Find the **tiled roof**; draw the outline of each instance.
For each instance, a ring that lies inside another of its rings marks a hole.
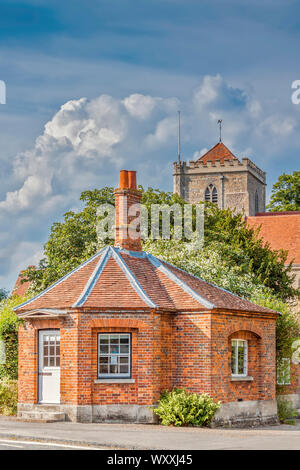
[[[208,160],[209,161],[215,162],[216,160],[220,160],[221,164],[222,162],[223,164],[225,159],[232,160],[238,160],[236,156],[221,142],[219,142],[200,158],[196,161],[198,162],[202,162],[206,164]]]
[[[28,281],[22,282],[23,278],[24,271],[22,270],[19,275],[16,282],[14,287],[12,291],[12,294],[22,297],[26,294],[30,286],[30,282]]]
[[[279,250],[281,249],[288,250],[288,262],[293,260],[296,264],[300,263],[300,212],[295,212],[283,213],[277,212],[275,213],[267,213],[258,215],[251,217],[247,217],[247,221],[248,225],[254,228],[260,227],[259,236],[269,243],[271,248],[274,250]]]
[[[84,308],[107,309],[147,309],[151,308],[169,311],[207,310],[222,309],[261,313],[273,313],[273,311],[256,305],[239,297],[189,274],[145,252],[135,252],[108,246],[44,291],[29,301],[22,304],[15,309],[18,314],[39,309],[73,309]]]

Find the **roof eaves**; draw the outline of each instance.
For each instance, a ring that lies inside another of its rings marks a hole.
[[[183,281],[180,279],[165,266],[161,261],[150,254],[147,254],[148,260],[158,269],[163,273],[171,280],[181,288],[193,298],[202,305],[209,309],[217,308],[214,304],[209,301],[201,296]]]
[[[102,253],[103,249],[100,250],[100,251],[84,262],[75,268],[57,281],[53,284],[35,296],[31,299],[28,300],[13,308],[14,312],[15,311],[29,304],[38,299],[45,294],[51,290],[62,282],[67,279],[73,274],[78,271],[89,263]]]
[[[130,283],[133,288],[139,296],[149,307],[156,308],[158,307],[150,298],[146,293],[140,284],[126,264],[124,260],[122,258],[120,254],[118,249],[114,247],[111,247],[112,251],[112,255],[115,260],[126,276]]]

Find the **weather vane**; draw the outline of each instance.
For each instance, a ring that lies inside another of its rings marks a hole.
[[[220,132],[219,142],[222,142],[222,119],[219,119],[218,121]]]

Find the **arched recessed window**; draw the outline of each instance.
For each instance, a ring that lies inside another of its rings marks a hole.
[[[258,193],[256,189],[255,196],[255,213],[259,212],[259,202]]]
[[[218,203],[218,193],[216,187],[213,185],[211,184],[206,188],[205,193],[205,201],[212,202],[216,204]]]

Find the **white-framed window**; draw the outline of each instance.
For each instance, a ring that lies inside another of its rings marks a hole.
[[[248,344],[246,340],[234,339],[231,342],[231,372],[232,376],[247,376],[248,372]]]
[[[277,361],[277,384],[280,385],[290,385],[291,383],[290,370],[290,359],[288,358],[284,358],[282,359]]]
[[[122,377],[127,378],[131,375],[131,333],[102,333],[98,335],[98,378],[120,378]]]

